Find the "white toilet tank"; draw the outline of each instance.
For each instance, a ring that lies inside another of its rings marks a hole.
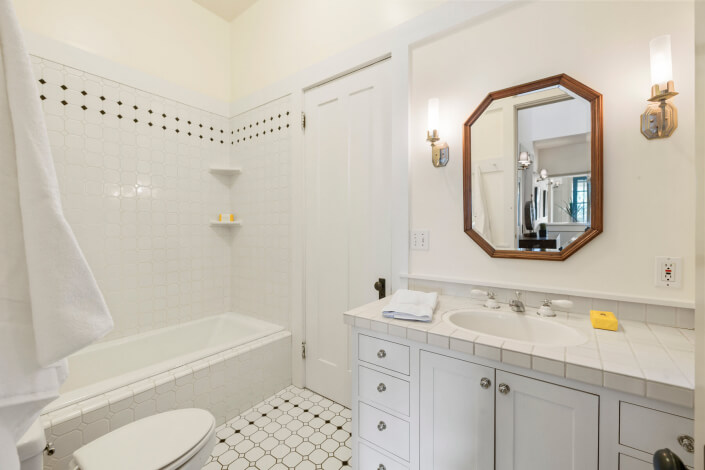
[[[38,419],[32,425],[22,438],[17,442],[17,448],[20,461],[20,470],[42,470],[43,466],[43,452],[46,446],[46,439],[44,431]]]

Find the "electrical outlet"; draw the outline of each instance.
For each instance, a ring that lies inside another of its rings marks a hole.
[[[676,257],[656,257],[655,278],[655,285],[658,287],[681,287],[682,267],[682,258]]]
[[[411,231],[410,241],[411,249],[414,250],[429,250],[429,231]]]

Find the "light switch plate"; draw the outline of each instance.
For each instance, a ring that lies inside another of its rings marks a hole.
[[[678,257],[656,257],[655,270],[655,286],[660,287],[677,288],[681,287],[682,279],[682,258]]]
[[[412,250],[429,250],[429,231],[411,231],[410,238],[410,245]]]

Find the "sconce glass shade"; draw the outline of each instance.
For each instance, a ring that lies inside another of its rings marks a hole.
[[[432,132],[439,129],[439,98],[433,98],[428,101],[428,125],[427,129]]]
[[[657,85],[660,89],[665,90],[669,81],[673,80],[671,46],[671,35],[665,35],[654,38],[650,42],[651,86]]]

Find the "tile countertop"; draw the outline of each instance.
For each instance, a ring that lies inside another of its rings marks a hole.
[[[389,298],[373,302],[344,313],[345,323],[352,326],[485,358],[607,388],[638,395],[692,408],[694,400],[694,353],[695,331],[631,321],[621,321],[617,332],[593,329],[588,315],[555,311],[557,316],[546,321],[555,321],[578,329],[589,338],[586,343],[571,347],[551,347],[535,346],[491,336],[479,335],[444,322],[443,317],[446,312],[462,308],[485,309],[479,300],[441,295],[432,320],[428,323],[383,318],[381,309],[389,303]],[[533,314],[537,309],[527,307],[527,314]],[[499,304],[503,307],[499,311],[510,311],[506,304]]]

